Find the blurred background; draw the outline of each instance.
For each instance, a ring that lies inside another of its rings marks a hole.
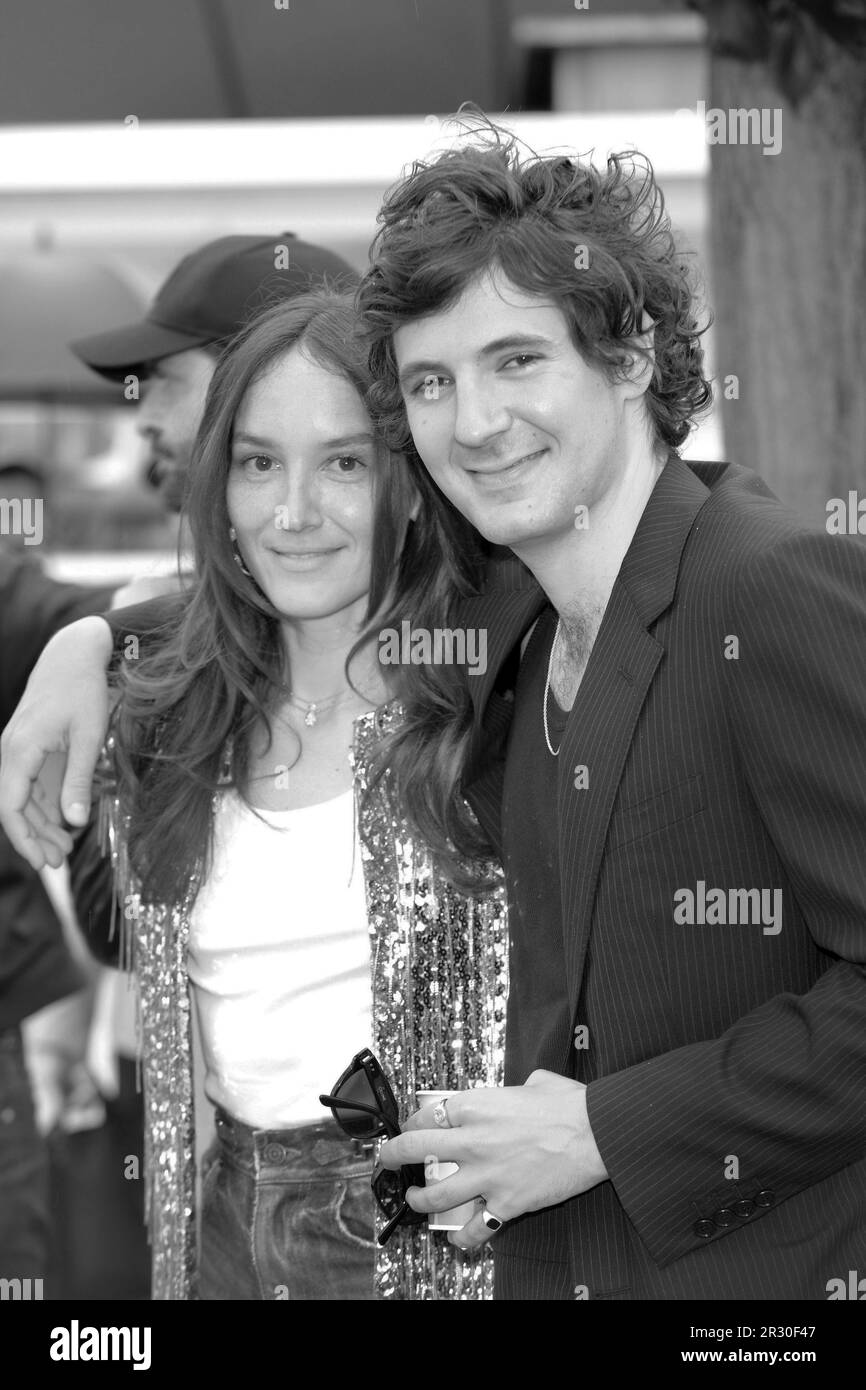
[[[684,248],[697,257],[714,323],[705,340],[717,400],[684,451],[695,458],[729,458],[756,469],[779,495],[821,526],[832,498],[854,499],[853,532],[866,473],[866,0],[352,0],[4,0],[0,17],[0,549],[22,547],[12,507],[42,501],[42,534],[27,556],[52,578],[111,589],[175,569],[179,521],[156,487],[136,394],[89,371],[68,349],[69,341],[136,321],[181,256],[223,235],[292,232],[364,269],[382,195],[409,164],[451,138],[445,118],[468,100],[499,117],[538,151],[564,149],[604,159],[611,151],[638,149],[651,159]],[[105,1164],[94,1150],[76,1178],[55,1155],[55,1183],[66,1243],[99,1227],[92,1198]],[[138,1253],[107,1256],[87,1273],[68,1265],[67,1287],[83,1296],[145,1297],[147,1260]],[[718,137],[733,110],[755,111],[755,138],[744,143]],[[67,1129],[92,1124],[85,1102]],[[140,1139],[122,1132],[120,1158]],[[97,1014],[113,1008],[97,986]],[[56,886],[57,912],[69,912]]]
[[[567,147],[602,157],[614,149],[638,147],[652,159],[683,241],[698,255],[716,322],[707,347],[718,386],[716,410],[688,446],[692,456],[731,456],[760,470],[777,491],[818,519],[828,497],[864,483],[864,195],[863,5],[715,0],[692,6],[672,0],[174,0],[45,0],[4,0],[0,67],[0,467],[17,467],[5,489],[41,486],[46,499],[43,556],[53,573],[113,582],[167,560],[175,534],[143,478],[133,402],[82,366],[64,348],[67,339],[130,321],[183,253],[224,233],[291,230],[364,267],[380,196],[407,163],[441,140],[440,119],[468,99],[508,119],[537,148]],[[782,151],[707,143],[704,106],[779,108]]]

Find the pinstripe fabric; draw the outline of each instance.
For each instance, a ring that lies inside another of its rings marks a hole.
[[[561,1058],[561,1070],[588,1083],[589,1119],[612,1180],[557,1208],[521,1218],[496,1237],[498,1297],[618,1299],[825,1299],[828,1280],[866,1271],[866,546],[811,530],[744,468],[687,464],[672,455],[650,500],[620,572],[569,721],[559,759],[558,814],[565,964],[574,1025],[586,1025],[589,1045]],[[467,620],[488,629],[488,671],[474,689],[478,727],[468,797],[492,834],[497,825],[496,797],[508,725],[507,664],[544,598],[517,562],[471,605]],[[674,920],[675,893],[710,888],[781,890],[781,930],[768,921],[682,924]],[[588,788],[573,786],[577,765],[588,767]]]

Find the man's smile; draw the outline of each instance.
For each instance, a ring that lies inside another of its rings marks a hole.
[[[524,455],[509,463],[496,462],[482,467],[469,467],[465,470],[484,487],[494,487],[510,483],[515,480],[517,474],[527,468],[532,466],[548,452],[546,447],[532,453]]]

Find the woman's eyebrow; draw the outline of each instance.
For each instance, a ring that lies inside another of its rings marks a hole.
[[[375,443],[375,437],[372,431],[363,431],[358,433],[338,437],[323,442],[322,447],[327,448],[349,447]]]
[[[243,444],[255,447],[272,448],[277,448],[276,441],[266,437],[254,435],[245,432],[241,432],[234,435],[232,439],[232,445]]]
[[[375,436],[372,430],[352,433],[321,441],[319,447],[325,449],[355,447],[375,444]],[[279,442],[271,438],[252,434],[245,432],[240,432],[233,437],[232,446],[240,445],[277,450],[281,447]]]

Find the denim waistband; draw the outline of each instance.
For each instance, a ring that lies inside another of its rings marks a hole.
[[[328,1176],[336,1176],[341,1168],[357,1173],[365,1167],[371,1171],[375,1143],[350,1138],[333,1119],[275,1130],[254,1129],[217,1106],[215,1115],[216,1137],[225,1155],[238,1166],[257,1174],[269,1172],[274,1176],[308,1178],[311,1169],[328,1168]]]

